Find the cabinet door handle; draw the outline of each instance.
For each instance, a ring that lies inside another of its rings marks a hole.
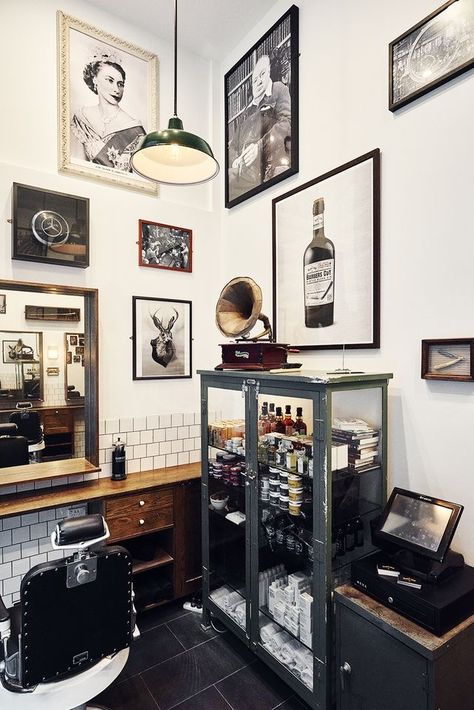
[[[141,500],[139,502],[139,506],[142,507],[145,505],[145,501]]]
[[[141,526],[145,524],[145,520],[144,519],[140,519],[139,521],[139,525]]]
[[[342,692],[345,692],[346,688],[346,679],[348,680],[352,672],[352,669],[350,665],[346,660],[341,667],[340,665],[340,676],[341,686]]]

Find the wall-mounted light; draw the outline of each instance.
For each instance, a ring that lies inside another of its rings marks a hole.
[[[57,360],[59,356],[58,350],[58,346],[56,345],[49,345],[47,349],[47,358],[50,360]]]

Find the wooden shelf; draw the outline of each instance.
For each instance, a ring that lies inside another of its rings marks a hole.
[[[174,562],[174,558],[167,553],[163,549],[158,549],[154,559],[147,561],[142,561],[134,560],[132,569],[133,575],[136,575],[146,571],[170,564]]]

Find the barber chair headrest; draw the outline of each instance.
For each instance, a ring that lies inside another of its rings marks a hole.
[[[0,437],[7,436],[14,436],[17,434],[18,428],[16,424],[14,423],[0,423]]]
[[[58,523],[51,536],[52,544],[54,549],[66,548],[77,549],[89,547],[94,544],[102,541],[109,537],[109,531],[106,522],[102,515],[98,514],[93,514],[64,520]]]

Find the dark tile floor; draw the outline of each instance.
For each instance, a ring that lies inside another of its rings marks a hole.
[[[182,603],[173,603],[139,616],[138,621],[141,636],[133,645],[128,663],[119,677],[96,701],[114,710],[226,710],[308,710],[308,706],[297,699],[292,690],[250,652],[230,633],[218,634],[214,631],[204,632],[200,626],[201,615],[183,610]]]

